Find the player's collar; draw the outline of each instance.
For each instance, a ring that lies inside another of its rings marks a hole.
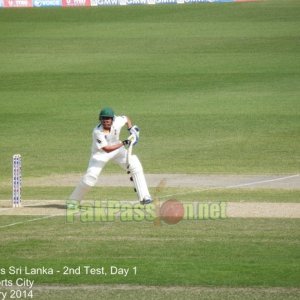
[[[99,125],[96,127],[102,132],[108,131],[106,129],[105,130],[100,122]],[[113,127],[113,123],[109,131],[109,133],[113,131],[111,130],[115,129]]]

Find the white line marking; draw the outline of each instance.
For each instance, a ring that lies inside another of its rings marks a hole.
[[[165,195],[158,198],[165,198],[174,196],[183,195],[201,192],[213,190],[224,189],[229,189],[241,187],[245,186],[249,186],[259,184],[265,183],[269,182],[280,181],[293,178],[298,177],[300,176],[300,174],[294,174],[296,175],[292,175],[278,178],[266,180],[258,181],[247,183],[234,185],[228,186],[215,187],[202,189],[198,189],[188,192],[179,193],[175,194]]]
[[[44,204],[45,205],[53,202],[53,200],[45,200],[41,202],[39,202],[32,204],[23,205],[23,207],[27,207],[36,206],[43,205]]]
[[[10,208],[0,208],[0,213],[3,211],[9,210],[14,208],[12,207],[8,207]]]
[[[52,202],[57,200],[43,200],[45,201],[39,202],[32,204],[23,205],[20,207],[19,208],[26,207],[30,207],[42,205],[44,206],[48,204],[52,204],[54,203]],[[14,209],[18,209],[18,208],[10,207],[8,208],[0,208],[0,214],[1,216],[1,212],[4,211]],[[28,200],[31,201],[36,201],[34,200]],[[63,201],[68,201],[66,200],[60,200]],[[37,201],[39,201],[38,199]]]
[[[59,215],[50,215],[46,216],[33,219],[27,220],[26,221],[13,223],[1,226],[0,227],[1,228],[5,228],[10,227],[21,224],[32,222],[40,220],[47,219],[58,216],[61,216]]]
[[[258,184],[266,183],[270,182],[281,181],[287,179],[298,177],[299,177],[299,174],[295,174],[297,175],[294,175],[278,178],[266,180],[253,182],[249,183],[240,184],[226,187],[224,187],[229,189],[232,188],[247,186]]]

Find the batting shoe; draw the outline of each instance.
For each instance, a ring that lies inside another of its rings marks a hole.
[[[76,210],[80,208],[79,202],[78,201],[74,201],[75,200],[71,201],[68,201],[67,204],[67,209],[70,210]]]
[[[149,204],[153,201],[152,200],[150,197],[145,197],[141,202],[140,200],[140,204],[144,205]]]

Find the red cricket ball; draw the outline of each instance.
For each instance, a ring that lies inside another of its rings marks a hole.
[[[174,199],[170,199],[162,204],[159,211],[160,215],[160,217],[165,223],[170,224],[176,224],[182,220],[184,216],[184,208],[181,202],[178,201]]]

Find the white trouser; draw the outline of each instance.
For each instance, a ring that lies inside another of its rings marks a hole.
[[[79,201],[83,199],[85,195],[90,189],[92,187],[96,185],[100,174],[106,164],[110,160],[112,160],[121,166],[125,170],[127,169],[127,165],[126,160],[127,150],[123,147],[109,153],[98,153],[91,156],[87,170],[85,174],[71,195],[69,199]],[[150,196],[146,181],[141,163],[136,155],[132,155],[131,158],[129,170],[131,174],[139,200],[141,201],[145,198],[150,198]]]

